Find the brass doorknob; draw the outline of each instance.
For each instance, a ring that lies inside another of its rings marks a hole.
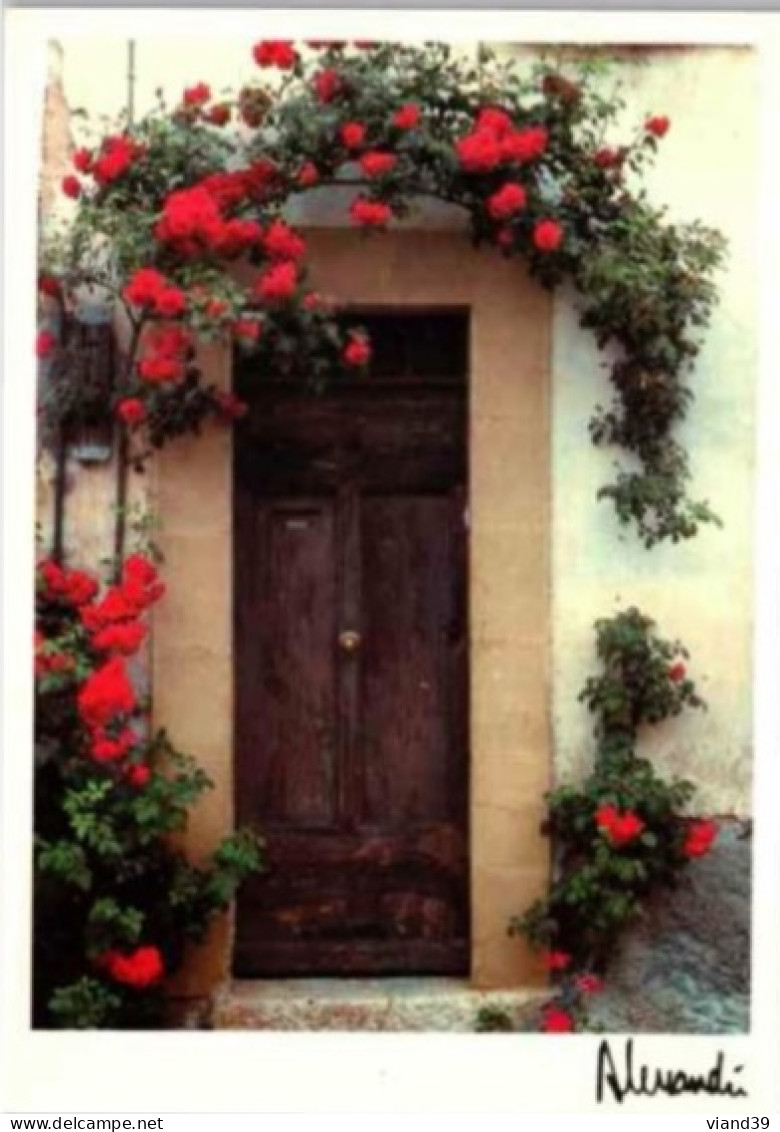
[[[355,631],[349,630],[340,632],[338,640],[340,648],[347,652],[353,652],[357,650],[361,643],[361,639],[360,634]]]

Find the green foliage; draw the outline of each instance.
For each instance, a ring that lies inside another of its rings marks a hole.
[[[515,1027],[510,1016],[507,1011],[499,1007],[491,1006],[484,1006],[478,1010],[474,1026],[475,1032],[485,1033],[490,1032],[513,1032]]]
[[[695,792],[691,782],[675,778],[669,782],[658,775],[650,762],[637,754],[636,747],[642,729],[679,715],[684,707],[704,707],[679,658],[689,655],[678,641],[668,641],[655,634],[653,621],[633,608],[596,623],[596,651],[601,664],[600,675],[589,678],[580,696],[595,716],[596,759],[593,773],[579,786],[563,785],[547,794],[548,817],[543,830],[552,838],[555,855],[555,876],[548,894],[511,923],[510,932],[524,934],[533,945],[555,948],[571,956],[574,969],[598,970],[604,967],[626,924],[640,913],[647,898],[661,887],[673,887],[688,859],[683,850],[684,833],[681,816]],[[635,816],[642,825],[639,832],[623,841],[606,836],[598,820],[606,806]]]
[[[121,1011],[121,997],[97,979],[82,976],[79,980],[65,987],[58,988],[51,997],[50,1011],[59,1029],[95,1029],[108,1028]]]

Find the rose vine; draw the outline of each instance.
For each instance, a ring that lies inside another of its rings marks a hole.
[[[633,137],[623,143],[613,139],[624,104],[618,92],[605,95],[598,65],[586,62],[564,71],[542,61],[525,72],[483,50],[476,62],[457,57],[445,43],[410,47],[395,44],[257,43],[252,54],[264,78],[218,99],[204,82],[187,89],[173,109],[162,104],[137,123],[76,152],[62,191],[79,202],[65,239],[52,239],[41,289],[68,307],[79,285],[100,286],[124,306],[133,334],[129,363],[111,391],[82,389],[56,339],[45,331],[38,350],[51,358],[56,375],[45,391],[45,418],[57,422],[111,407],[136,441],[135,459],[212,415],[229,420],[242,413],[236,397],[205,386],[194,358],[195,341],[218,334],[258,354],[258,372],[300,373],[316,384],[370,361],[370,343],[358,331],[346,338],[326,301],[308,288],[304,238],[283,219],[290,199],[328,186],[355,187],[349,217],[360,229],[377,230],[410,213],[421,195],[463,208],[475,241],[524,258],[532,274],[547,288],[569,280],[582,298],[581,322],[609,352],[614,403],[597,409],[590,428],[594,443],[622,447],[633,459],[599,495],[612,500],[621,523],[634,523],[646,545],[693,536],[700,523],[716,520],[708,504],[687,498],[687,456],[673,434],[693,397],[687,381],[716,297],[713,276],[725,250],[722,237],[698,223],[671,225],[637,185],[670,123],[662,116],[649,117]],[[251,284],[241,285],[233,268],[241,260],[257,269]]]
[[[633,608],[596,623],[597,652],[603,671],[587,681],[580,697],[596,717],[596,754],[593,772],[580,787],[562,785],[547,795],[548,815],[544,828],[555,846],[556,874],[548,894],[510,924],[510,932],[524,934],[535,947],[543,948],[545,966],[559,982],[559,998],[545,1008],[542,1024],[545,1031],[570,1032],[585,1022],[584,997],[600,989],[602,975],[626,926],[641,913],[643,903],[660,888],[675,886],[680,872],[692,859],[708,853],[717,835],[717,824],[710,819],[683,816],[694,793],[693,784],[679,778],[667,783],[637,751],[640,730],[680,714],[685,708],[705,706],[687,672],[687,652],[680,643],[658,637],[652,620]]]

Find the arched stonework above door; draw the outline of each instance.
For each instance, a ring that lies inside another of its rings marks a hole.
[[[507,936],[507,922],[545,889],[549,873],[549,849],[539,831],[550,774],[549,626],[550,622],[549,561],[550,430],[549,415],[551,301],[517,263],[473,248],[462,233],[404,230],[368,238],[348,230],[308,230],[307,239],[314,286],[341,306],[411,309],[430,307],[467,308],[470,314],[468,461],[470,738],[469,813],[471,983],[479,987],[534,985],[541,976],[522,943]],[[200,441],[162,453],[156,467],[156,489],[171,598],[161,606],[154,623],[154,711],[184,748],[192,750],[216,785],[191,824],[190,843],[196,857],[232,824],[234,797],[232,447],[230,435],[216,430]],[[202,992],[230,975],[231,934],[224,926],[191,962],[184,990]],[[206,351],[207,379],[225,386],[230,382],[230,358],[213,349]]]

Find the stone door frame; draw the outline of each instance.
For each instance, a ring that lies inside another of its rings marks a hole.
[[[507,935],[507,922],[546,890],[550,873],[549,844],[539,831],[551,772],[550,409],[552,301],[517,262],[472,246],[460,231],[399,230],[371,239],[345,229],[315,229],[307,234],[313,283],[338,303],[372,307],[469,307],[471,314],[469,418],[469,511],[470,731],[471,985],[476,988],[540,986],[545,978],[524,943]],[[154,493],[170,595],[155,613],[152,636],[153,716],[199,761],[215,784],[192,818],[186,841],[195,860],[233,827],[232,440],[229,430],[215,427],[160,454],[154,470]],[[207,944],[194,951],[176,989],[186,995],[204,995],[231,977],[231,923],[228,915],[214,928]],[[230,389],[232,363],[228,348],[209,346],[201,352],[206,382]]]

